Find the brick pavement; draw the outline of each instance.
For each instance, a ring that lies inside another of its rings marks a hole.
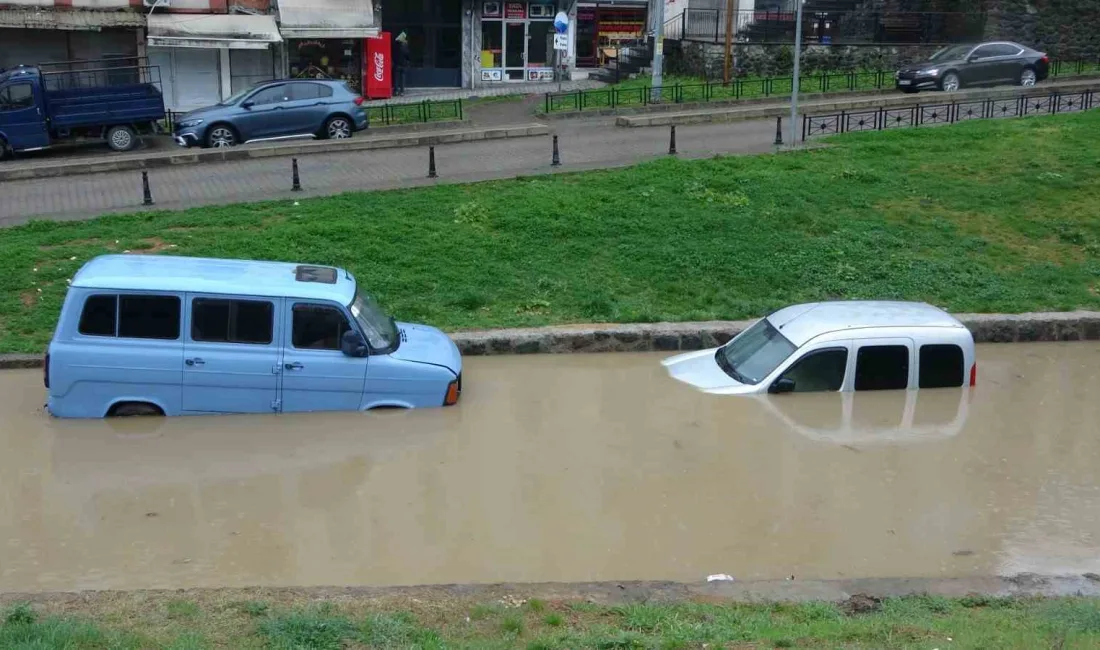
[[[328,195],[348,191],[420,186],[436,183],[467,182],[552,172],[550,137],[531,137],[522,139],[461,143],[436,147],[439,180],[427,180],[428,153],[426,147],[305,156],[299,160],[304,192],[291,193],[290,159],[277,158],[163,168],[149,172],[157,209],[181,209],[204,205]],[[124,171],[51,179],[0,182],[0,226],[16,225],[37,217],[59,220],[91,218],[105,213],[141,210],[141,172]],[[555,124],[559,139],[564,171],[621,166],[667,155],[669,132],[667,128],[608,128],[606,121]],[[761,153],[774,150],[775,121],[771,120],[693,126],[677,128],[677,148],[682,157],[704,157],[725,153]]]

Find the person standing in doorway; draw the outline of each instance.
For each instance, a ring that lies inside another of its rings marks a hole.
[[[397,96],[404,95],[406,87],[406,75],[410,60],[410,54],[408,42],[408,38],[406,32],[402,31],[396,38],[396,43],[394,61],[395,72],[394,77],[395,90],[394,94]]]

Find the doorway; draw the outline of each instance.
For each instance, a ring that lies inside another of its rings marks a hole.
[[[506,23],[504,44],[505,54],[504,60],[506,81],[523,81],[525,77],[525,69],[527,58],[527,23]]]

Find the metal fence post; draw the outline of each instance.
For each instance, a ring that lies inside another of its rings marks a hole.
[[[671,124],[670,131],[669,155],[677,155],[676,140],[676,126]]]
[[[558,135],[554,134],[552,138],[553,147],[552,152],[552,166],[561,166],[560,154],[559,153]]]
[[[776,123],[776,134],[774,143],[777,147],[783,144],[782,135],[782,116],[777,116]]]
[[[428,178],[438,178],[437,172],[434,144],[429,147],[429,165]]]
[[[297,158],[292,158],[292,191],[301,191],[302,189],[300,181],[299,167]]]

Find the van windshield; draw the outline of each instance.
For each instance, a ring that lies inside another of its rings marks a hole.
[[[376,350],[395,350],[399,343],[399,334],[394,319],[390,316],[367,294],[357,291],[355,298],[349,306],[349,309],[359,324],[366,336],[371,347]]]
[[[787,339],[766,319],[762,319],[717,351],[715,357],[717,363],[726,373],[739,382],[754,385],[763,380],[796,350],[796,346]]]

